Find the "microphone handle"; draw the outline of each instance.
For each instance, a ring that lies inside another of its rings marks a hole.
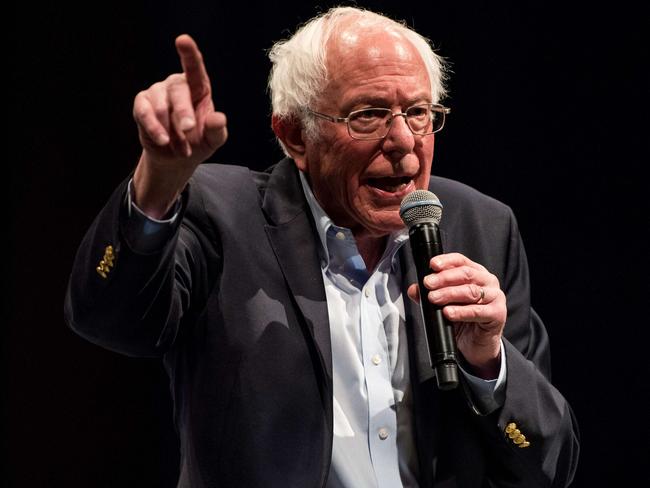
[[[424,222],[412,226],[409,230],[409,238],[418,277],[418,283],[420,294],[420,303],[423,315],[431,365],[435,369],[438,388],[442,390],[450,390],[458,387],[457,350],[452,325],[444,318],[441,308],[431,303],[427,298],[428,292],[423,283],[424,277],[432,272],[428,264],[432,257],[443,253],[438,225],[432,222]]]

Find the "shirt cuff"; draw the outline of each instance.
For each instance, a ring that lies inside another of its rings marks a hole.
[[[477,402],[484,412],[491,413],[503,405],[505,398],[505,386],[507,373],[506,368],[505,347],[501,339],[500,348],[500,369],[497,379],[485,380],[469,373],[459,365],[460,370],[462,371]]]
[[[122,227],[122,231],[125,239],[131,249],[138,253],[145,254],[150,254],[161,250],[177,230],[181,208],[181,201],[180,196],[173,207],[164,219],[157,219],[150,217],[135,204],[132,195],[133,190],[132,187],[133,179],[131,179],[128,184],[126,195],[127,218]]]

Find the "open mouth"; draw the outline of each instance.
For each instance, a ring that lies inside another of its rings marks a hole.
[[[367,179],[367,184],[382,191],[390,193],[397,193],[402,191],[406,189],[413,180],[411,176],[405,176],[401,177],[392,177],[370,178]]]

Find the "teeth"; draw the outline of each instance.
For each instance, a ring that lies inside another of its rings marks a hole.
[[[395,178],[389,177],[384,178],[373,178],[368,180],[368,183],[373,186],[387,192],[394,193],[402,190],[406,188],[412,179],[407,177]]]
[[[407,185],[403,183],[395,186],[384,186],[383,189],[389,192],[395,193],[396,192],[404,189]]]

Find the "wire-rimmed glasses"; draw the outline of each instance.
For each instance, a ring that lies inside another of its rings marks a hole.
[[[307,108],[308,112],[317,117],[336,123],[346,123],[350,137],[360,140],[373,140],[382,139],[388,135],[394,118],[403,115],[409,128],[413,134],[422,136],[439,132],[444,126],[446,114],[450,113],[451,109],[441,105],[428,103],[415,105],[408,108],[403,112],[393,113],[391,109],[372,107],[353,111],[346,117],[336,117],[311,110]]]

